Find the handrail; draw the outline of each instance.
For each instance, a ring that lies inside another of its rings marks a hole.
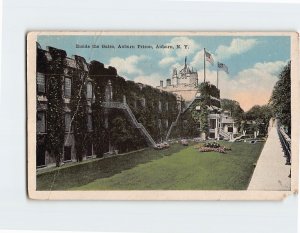
[[[166,137],[166,141],[167,141],[169,137],[174,126],[176,126],[180,116],[181,115],[181,111],[180,110],[174,122],[172,122],[170,127],[167,133]]]
[[[227,138],[230,139],[230,134],[225,132],[224,130],[220,128],[219,130],[219,134],[222,135],[222,136]]]
[[[131,120],[135,126],[137,128],[141,130],[142,132],[146,137],[150,143],[151,145],[155,147],[156,145],[155,141],[153,139],[146,129],[142,124],[138,122],[130,108],[126,103],[118,102],[102,102],[102,106],[106,108],[115,108],[119,109],[126,110],[127,114],[129,115]]]
[[[182,113],[183,111],[183,113],[187,111],[192,104],[193,104],[194,100],[193,100],[183,109]]]
[[[283,149],[284,155],[286,158],[286,165],[291,165],[291,141],[290,137],[286,134],[282,126],[281,127],[278,121],[277,123],[277,130],[281,144]]]

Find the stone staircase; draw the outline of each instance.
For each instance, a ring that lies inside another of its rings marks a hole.
[[[118,102],[103,102],[102,105],[105,108],[117,109],[121,109],[125,111],[127,114],[127,115],[134,126],[140,130],[145,137],[149,145],[155,147],[156,145],[155,141],[153,139],[146,129],[142,124],[138,122],[136,118],[132,112],[130,108],[126,103]]]
[[[225,138],[223,139],[228,139],[228,141],[231,137],[230,134],[226,132],[221,129],[219,129],[219,134]]]

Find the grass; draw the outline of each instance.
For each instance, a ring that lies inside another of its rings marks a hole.
[[[233,149],[226,154],[222,154],[214,152],[200,153],[192,146],[186,147],[176,144],[172,145],[170,149],[166,150],[157,151],[150,149],[144,151],[122,156],[115,157],[75,166],[41,174],[37,176],[37,190],[49,190],[52,184],[52,190],[64,190],[68,189],[75,190],[241,190],[246,189],[251,178],[254,167],[253,165],[257,160],[263,147],[264,143],[258,143],[254,144],[239,142],[234,143],[224,142],[220,143]],[[54,175],[56,177],[53,183]]]
[[[167,150],[162,150],[158,151],[148,148],[142,151],[135,152],[125,155],[121,155],[104,159],[98,159],[86,161],[79,163],[67,164],[63,167],[47,169],[39,173],[36,180],[37,184],[37,190],[66,190],[71,188],[80,186],[91,182],[97,179],[102,178],[110,177],[121,172],[135,167],[140,164],[150,162],[153,160],[159,159],[172,154],[179,151],[185,147],[175,143],[172,147]]]

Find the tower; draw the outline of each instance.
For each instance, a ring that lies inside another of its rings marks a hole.
[[[178,80],[177,69],[175,68],[173,68],[172,81],[172,85],[177,86],[178,84]]]

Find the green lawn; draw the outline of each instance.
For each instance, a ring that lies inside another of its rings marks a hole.
[[[110,177],[121,172],[135,167],[139,164],[147,163],[153,160],[159,159],[177,152],[185,148],[178,144],[174,144],[170,149],[157,151],[149,148],[145,149],[145,150],[132,153],[125,155],[121,155],[113,157],[102,159],[97,159],[83,162],[79,163],[68,164],[62,167],[58,168],[47,169],[41,172],[37,176],[37,190],[64,190],[83,185],[91,182],[97,179],[102,178]]]
[[[53,184],[52,190],[62,190],[66,189],[79,190],[226,190],[239,190],[246,189],[253,173],[254,166],[264,145],[263,143],[250,144],[241,142],[236,143],[222,142],[228,147],[233,149],[226,154],[222,154],[213,152],[205,153],[200,153],[192,146],[186,147],[176,144],[167,150],[157,151],[150,149],[128,155],[106,159],[45,173],[37,176],[37,186],[38,190],[50,189],[52,182]],[[53,183],[53,178],[56,172],[56,177]]]

